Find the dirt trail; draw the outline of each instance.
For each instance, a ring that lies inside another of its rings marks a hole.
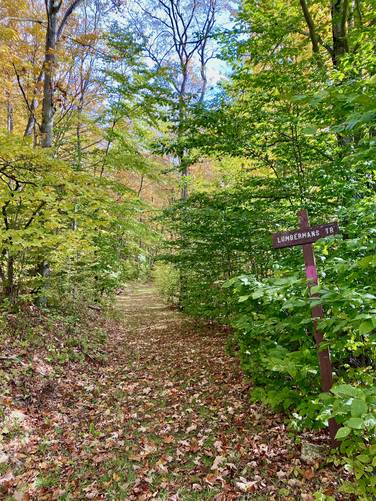
[[[133,500],[159,499],[187,501],[249,499],[296,499],[313,500],[312,493],[321,488],[328,494],[333,494],[336,484],[333,471],[326,469],[318,473],[319,463],[305,464],[300,460],[300,447],[295,446],[289,436],[282,417],[249,402],[249,384],[242,375],[237,360],[226,353],[225,347],[227,334],[219,329],[200,326],[180,313],[166,307],[153,289],[145,286],[132,286],[118,300],[119,321],[110,329],[107,347],[107,361],[101,364],[71,365],[58,383],[52,407],[46,408],[30,424],[35,427],[23,458],[28,470],[20,470],[16,492],[19,500],[25,486],[31,487],[27,499],[66,500],[86,499]],[[17,461],[23,461],[21,447]]]

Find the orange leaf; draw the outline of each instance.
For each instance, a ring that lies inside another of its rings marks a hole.
[[[305,479],[310,480],[314,478],[315,474],[313,469],[308,469],[304,471],[303,475]]]

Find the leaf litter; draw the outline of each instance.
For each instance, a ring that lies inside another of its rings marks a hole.
[[[338,494],[339,481],[347,474],[320,458],[308,463],[301,458],[300,447],[288,432],[284,417],[258,404],[251,404],[249,397],[249,383],[241,372],[237,359],[226,353],[226,329],[197,323],[162,304],[153,289],[139,286],[128,289],[118,302],[119,320],[95,319],[102,322],[108,334],[105,350],[107,355],[98,362],[92,357],[65,364],[58,370],[38,353],[33,355],[28,374],[28,387],[39,388],[36,398],[18,399],[19,386],[13,388],[2,397],[3,423],[0,441],[0,499],[33,500],[146,500],[150,499],[198,501],[210,499],[216,501],[256,499],[302,499],[308,501],[316,499],[314,493],[319,491],[329,499],[347,499]],[[320,442],[327,437],[305,433],[299,439]]]

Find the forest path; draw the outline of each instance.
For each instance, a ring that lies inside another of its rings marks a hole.
[[[135,286],[119,298],[118,305],[125,327],[125,344],[130,350],[126,357],[131,372],[122,375],[127,393],[127,436],[133,479],[126,493],[128,499],[148,499],[151,493],[157,499],[201,500],[208,499],[240,499],[247,493],[271,494],[277,490],[268,477],[280,470],[280,462],[288,461],[289,467],[296,452],[289,440],[284,426],[280,419],[249,403],[248,394],[249,384],[244,380],[237,361],[225,352],[227,334],[219,329],[200,326],[184,315],[166,306],[151,287]],[[120,358],[118,367],[124,367],[124,353],[118,351]]]
[[[125,449],[124,455],[125,467],[112,479],[113,499],[165,499],[190,501],[212,499],[224,501],[235,499],[295,499],[297,494],[310,499],[309,493],[318,490],[322,486],[312,467],[302,464],[300,457],[300,447],[296,447],[290,439],[282,417],[272,413],[259,405],[251,405],[249,398],[249,382],[244,378],[236,358],[230,356],[225,349],[228,334],[221,329],[200,325],[184,315],[166,306],[150,286],[132,286],[118,299],[118,307],[125,329],[112,338],[112,368],[115,372],[116,386],[111,388],[113,397],[106,391],[111,402],[117,396],[124,425],[121,434]],[[333,479],[326,478],[332,485]]]
[[[289,437],[283,418],[249,402],[249,382],[243,377],[237,360],[226,353],[226,332],[218,328],[200,325],[182,314],[167,307],[151,287],[137,285],[129,287],[118,299],[117,307],[119,319],[108,327],[107,356],[103,363],[69,364],[48,404],[37,409],[33,425],[36,429],[27,443],[27,453],[18,452],[18,461],[24,461],[28,468],[17,476],[17,496],[6,499],[35,500],[141,500],[202,501],[212,499],[218,501],[255,499],[262,500],[293,499],[314,500],[312,493],[323,488],[327,494],[333,494],[336,485],[335,472],[327,468],[318,473],[319,463],[307,464],[300,459],[300,449]],[[28,497],[21,497],[25,484],[28,488]]]

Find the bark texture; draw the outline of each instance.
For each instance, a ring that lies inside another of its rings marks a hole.
[[[347,31],[348,16],[349,6],[349,0],[332,0],[331,8],[332,26],[333,51],[332,58],[333,66],[337,68],[342,58],[349,50]]]
[[[55,110],[54,105],[54,84],[53,80],[56,63],[56,48],[67,22],[74,11],[83,0],[74,0],[67,8],[63,15],[60,24],[58,18],[62,8],[63,0],[45,0],[47,19],[47,24],[45,48],[45,58],[43,68],[44,79],[43,84],[43,99],[42,114],[41,133],[42,137],[41,142],[42,147],[51,147],[53,143],[53,123]]]

